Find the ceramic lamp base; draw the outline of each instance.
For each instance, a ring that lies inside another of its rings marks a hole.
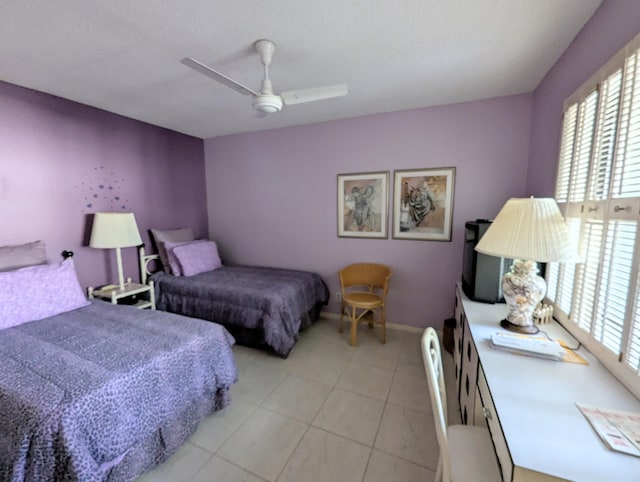
[[[537,267],[535,262],[516,259],[511,266],[511,270],[504,275],[502,282],[502,288],[504,297],[509,309],[506,319],[501,322],[501,326],[512,331],[525,334],[536,334],[539,330],[534,324],[533,315],[536,307],[543,298],[546,291],[546,284],[543,278],[537,275]]]
[[[511,331],[523,334],[536,334],[539,332],[539,328],[534,325],[519,325],[512,323],[505,319],[500,321],[500,326],[510,331]]]

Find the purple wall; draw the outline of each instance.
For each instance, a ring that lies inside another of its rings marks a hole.
[[[329,284],[332,294],[339,288],[337,273],[341,267],[352,262],[373,261],[390,265],[394,272],[388,300],[388,321],[418,326],[441,326],[444,319],[452,315],[455,283],[460,279],[464,222],[471,219],[495,216],[508,197],[524,195],[530,131],[531,95],[522,95],[475,102],[384,114],[296,127],[205,140],[205,150],[210,238],[219,242],[223,261],[307,269],[319,272]],[[390,198],[392,193],[393,169],[456,166],[453,242],[337,238],[337,173],[390,171]],[[339,312],[337,303],[332,302],[329,311]]]
[[[56,261],[64,248],[75,251],[76,266],[82,287],[117,281],[114,250],[98,250],[86,247],[87,217],[97,211],[134,211],[144,241],[148,243],[147,229],[193,226],[198,235],[205,236],[207,231],[206,197],[202,140],[153,126],[45,94],[0,82],[0,245],[17,244],[40,239],[46,241],[49,260]],[[136,249],[123,249],[125,275],[138,278]]]
[[[192,226],[200,237],[206,235],[208,209],[209,235],[219,241],[223,257],[231,262],[284,266],[320,271],[334,293],[338,287],[337,270],[346,263],[367,260],[389,264],[394,270],[388,309],[388,321],[419,326],[438,326],[452,313],[453,287],[460,274],[464,220],[494,216],[508,197],[531,194],[545,196],[553,194],[563,101],[639,31],[640,3],[636,0],[606,0],[533,94],[386,114],[206,140],[200,140],[44,94],[0,82],[0,245],[43,239],[47,242],[49,258],[55,260],[62,249],[73,249],[83,286],[115,281],[113,253],[86,247],[87,214],[102,210],[130,210],[135,212],[145,242],[148,228]],[[389,170],[402,169],[455,166],[457,170],[452,243],[338,238],[336,234],[336,174],[341,173]],[[126,275],[137,276],[135,249],[124,252]],[[328,309],[338,312],[334,301]]]
[[[553,196],[560,138],[563,102],[568,97],[640,31],[640,0],[605,0],[559,60],[545,77],[534,93],[530,156],[527,183],[527,192],[537,196]]]

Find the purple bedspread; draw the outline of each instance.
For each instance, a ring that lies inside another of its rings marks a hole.
[[[172,314],[113,305],[98,300],[86,307],[0,331],[0,480],[5,481],[125,481],[132,480],[154,465],[163,461],[188,438],[202,418],[229,403],[229,388],[238,378],[231,348],[234,340],[222,326]]]
[[[320,306],[327,303],[329,296],[327,286],[319,275],[311,272],[265,267],[241,266],[224,266],[215,270],[188,277],[177,277],[158,272],[151,277],[155,281],[157,307],[163,310],[209,320],[224,325],[241,342],[242,338],[238,329],[247,330],[257,334],[260,342],[266,345],[282,356],[287,356],[298,338],[298,333],[318,315]]]

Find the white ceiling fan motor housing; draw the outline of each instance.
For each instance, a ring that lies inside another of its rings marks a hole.
[[[275,113],[280,111],[283,107],[283,103],[281,97],[273,94],[264,93],[258,95],[253,98],[252,104],[255,109],[262,112],[267,113]]]

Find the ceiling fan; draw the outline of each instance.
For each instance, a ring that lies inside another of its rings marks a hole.
[[[254,45],[261,58],[264,69],[264,77],[259,91],[255,91],[206,65],[195,59],[188,57],[182,59],[181,63],[203,74],[244,95],[249,95],[253,97],[252,104],[259,116],[263,116],[280,111],[284,105],[292,105],[334,98],[346,95],[348,91],[347,84],[342,84],[283,92],[279,95],[274,93],[268,71],[272,61],[273,54],[275,50],[275,43],[265,39],[256,40]]]

